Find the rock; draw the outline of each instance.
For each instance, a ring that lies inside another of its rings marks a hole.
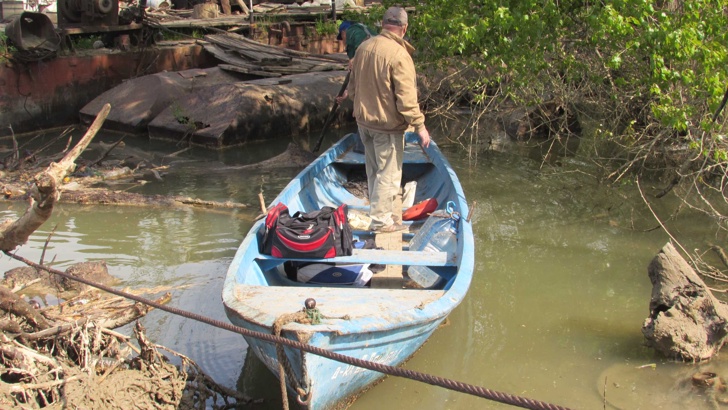
[[[104,128],[135,134],[146,133],[148,124],[160,113],[188,94],[196,93],[198,89],[219,84],[240,81],[241,75],[228,72],[217,67],[205,69],[194,69],[177,72],[161,72],[127,80],[120,85],[104,92],[83,107],[79,113],[82,122],[89,124],[95,119],[98,112],[104,104],[109,103],[115,108],[109,113],[104,123]]]
[[[37,278],[41,278],[41,283],[47,286],[51,285],[51,281],[48,279],[50,274],[44,275],[33,267],[27,266],[19,267],[6,271],[4,277],[0,283],[11,290],[17,287],[24,286]]]
[[[334,97],[340,89],[346,74],[345,70],[297,74],[288,76],[284,79],[270,78],[218,85],[201,88],[195,87],[195,92],[178,98],[148,123],[149,138],[188,142],[213,148],[220,148],[273,138],[278,135],[300,135],[321,129],[329,114]],[[347,120],[353,108],[351,101],[347,99],[337,111],[339,120]]]
[[[650,314],[643,324],[642,331],[647,340],[647,345],[654,348],[668,357],[692,362],[706,360],[716,354],[724,344],[728,335],[728,307],[714,297],[703,281],[671,244],[667,243],[649,265],[648,272],[653,287],[650,305]]]
[[[0,283],[10,289],[20,286],[26,285],[39,277],[40,281],[36,283],[44,288],[54,288],[55,291],[66,292],[81,292],[91,288],[86,284],[27,266],[12,269],[6,272],[4,278]],[[64,272],[70,275],[83,278],[95,282],[107,285],[115,283],[117,279],[109,274],[105,262],[84,262],[75,264],[70,267]],[[48,289],[46,291],[52,291]]]
[[[105,261],[96,261],[94,262],[83,262],[75,264],[68,268],[65,272],[66,273],[73,276],[82,278],[94,282],[106,285],[113,284],[117,279],[109,274]],[[64,290],[69,291],[75,291],[82,292],[91,288],[90,286],[74,280],[62,277],[59,277],[58,281]]]

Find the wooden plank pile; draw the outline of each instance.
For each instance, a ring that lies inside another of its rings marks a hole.
[[[325,71],[342,70],[346,68],[347,62],[344,56],[330,56],[318,55],[262,44],[237,34],[231,33],[206,35],[205,40],[209,43],[204,45],[204,49],[223,62],[219,67],[225,70],[251,74],[266,77],[278,77],[285,75]]]

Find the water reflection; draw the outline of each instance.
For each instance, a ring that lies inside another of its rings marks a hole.
[[[647,315],[651,288],[646,271],[647,264],[668,239],[660,230],[632,229],[636,222],[648,227],[651,216],[639,207],[641,200],[635,189],[615,189],[597,185],[590,176],[574,171],[567,160],[557,169],[542,167],[542,163],[512,152],[485,152],[473,163],[461,149],[440,142],[461,179],[469,201],[478,201],[473,217],[476,246],[476,269],[470,293],[447,322],[405,366],[411,369],[573,408],[605,408],[638,409],[714,408],[709,394],[695,389],[689,381],[692,373],[706,369],[728,376],[728,367],[720,357],[704,366],[677,364],[664,360],[642,345],[641,325]],[[171,305],[226,322],[220,295],[226,270],[236,248],[258,214],[257,195],[262,188],[268,201],[289,181],[295,170],[219,174],[206,172],[211,165],[222,163],[249,163],[276,155],[286,148],[284,143],[257,145],[221,153],[192,151],[164,181],[134,188],[137,192],[191,196],[214,201],[231,201],[252,204],[249,209],[217,210],[159,208],[59,206],[52,218],[17,253],[38,261],[47,237],[54,230],[45,258],[61,269],[79,260],[106,260],[111,272],[130,288],[164,286],[173,288]],[[245,370],[246,346],[241,336],[154,310],[142,320],[152,340],[193,358],[218,382],[267,400],[258,408],[279,408],[278,381],[265,369],[251,361]],[[497,409],[504,405],[409,380],[390,377],[360,397],[351,409],[393,408],[404,409]],[[683,215],[679,227],[700,239],[699,222]],[[0,217],[23,213],[24,203],[2,203]],[[0,262],[3,271],[20,264],[2,255]]]

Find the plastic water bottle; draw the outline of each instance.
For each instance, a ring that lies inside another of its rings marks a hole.
[[[453,218],[450,213],[443,210],[438,210],[431,214],[427,220],[410,242],[409,247],[410,251],[439,252],[446,252],[448,260],[452,260],[457,249],[457,240],[458,218]],[[422,287],[427,288],[435,286],[440,281],[440,277],[432,268],[425,266],[410,266],[407,271],[409,278]]]

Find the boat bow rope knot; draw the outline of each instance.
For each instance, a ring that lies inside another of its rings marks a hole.
[[[288,409],[286,382],[286,376],[290,379],[295,387],[296,392],[298,393],[297,400],[301,405],[307,405],[311,398],[310,389],[311,383],[304,369],[303,379],[305,380],[305,384],[309,388],[304,388],[302,383],[296,378],[286,355],[282,344],[276,343],[276,349],[278,365],[280,385],[284,410]],[[316,307],[316,301],[312,298],[307,298],[304,303],[304,309],[294,313],[283,314],[276,319],[272,327],[272,334],[280,338],[283,326],[292,322],[315,325],[320,324],[322,319],[337,319],[348,320],[351,318],[347,315],[336,317],[323,315]]]

